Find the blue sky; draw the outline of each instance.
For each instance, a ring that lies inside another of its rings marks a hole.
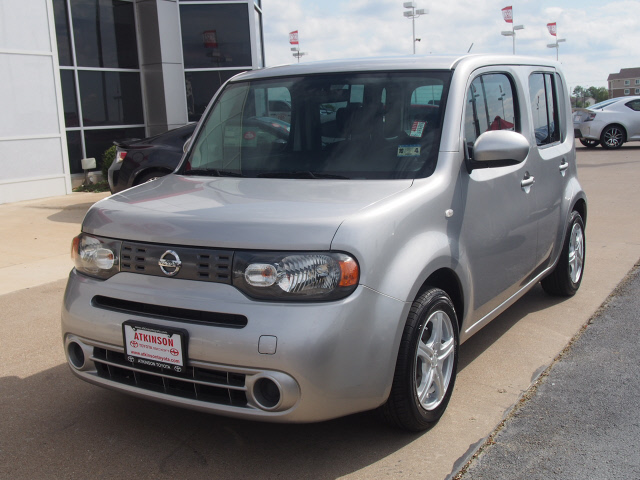
[[[566,38],[566,43],[561,43],[559,55],[571,90],[576,86],[607,86],[607,76],[623,68],[640,67],[640,0],[603,1],[585,0],[451,0],[447,1],[415,0],[419,8],[427,9],[430,13],[416,19],[416,36],[422,40],[416,43],[416,53],[422,55],[455,53],[466,53],[473,42],[472,53],[512,54],[512,39],[500,35],[501,30],[509,30],[511,26],[502,19],[501,9],[509,5],[513,7],[514,23],[524,25],[525,29],[517,32],[516,53],[555,59],[556,51],[546,46],[556,40],[547,32],[546,23],[557,22],[558,38]],[[301,51],[309,53],[300,61],[412,54],[411,20],[403,18],[403,0],[263,0],[265,48],[267,66],[294,62],[288,41],[288,31],[299,30]]]

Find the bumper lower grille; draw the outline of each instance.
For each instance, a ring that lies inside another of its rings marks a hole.
[[[135,367],[126,361],[124,354],[102,348],[94,347],[92,360],[95,364],[98,376],[115,382],[169,395],[222,405],[226,405],[238,407],[248,407],[247,400],[244,374],[192,367],[186,367],[185,375],[180,375]]]

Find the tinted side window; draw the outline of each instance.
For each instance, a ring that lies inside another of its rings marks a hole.
[[[640,100],[635,100],[630,102],[629,102],[625,105],[629,108],[635,111],[640,111]]]
[[[556,89],[553,74],[541,73],[535,73],[530,76],[529,83],[530,96],[532,109],[532,117],[536,140],[538,146],[554,143],[560,140],[560,134],[557,104],[558,106]]]
[[[516,100],[511,82],[508,76],[504,74],[485,74],[474,79],[467,93],[467,104],[465,116],[465,138],[468,145],[472,145],[482,133],[492,130],[517,130],[516,111]]]

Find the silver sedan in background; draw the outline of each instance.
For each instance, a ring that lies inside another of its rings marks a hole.
[[[586,109],[577,109],[573,115],[575,135],[585,147],[592,148],[600,144],[605,149],[616,149],[621,147],[623,143],[630,141],[640,141],[640,96],[628,96],[610,99],[596,104]]]

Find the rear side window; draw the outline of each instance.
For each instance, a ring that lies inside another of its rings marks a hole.
[[[640,100],[636,100],[626,103],[626,106],[631,109],[635,111],[640,111]]]
[[[472,146],[477,138],[484,132],[494,130],[517,130],[516,109],[516,99],[510,78],[504,74],[485,74],[474,79],[467,93],[467,106],[465,112],[465,138],[468,146]]]
[[[551,144],[560,141],[560,125],[558,111],[558,92],[554,74],[550,73],[535,73],[530,76],[529,83],[529,87],[532,111],[532,119],[537,145],[540,146]]]

